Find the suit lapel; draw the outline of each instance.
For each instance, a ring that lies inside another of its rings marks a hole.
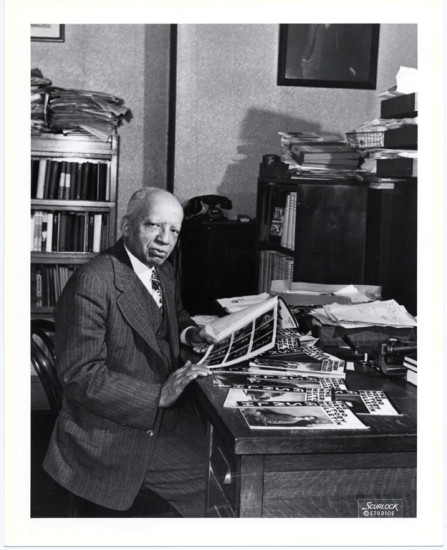
[[[113,247],[111,256],[115,275],[115,284],[118,291],[117,298],[117,304],[127,322],[148,344],[152,348],[163,358],[162,354],[159,347],[152,322],[153,316],[158,313],[154,310],[157,306],[133,270],[126,252],[121,241],[118,241],[117,245]]]

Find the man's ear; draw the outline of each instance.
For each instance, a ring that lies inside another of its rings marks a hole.
[[[129,233],[129,224],[130,224],[129,220],[127,216],[123,216],[123,217],[121,220],[121,231],[123,236],[127,237]]]

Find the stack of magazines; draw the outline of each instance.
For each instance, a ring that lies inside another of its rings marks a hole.
[[[208,366],[212,371],[214,385],[229,388],[224,406],[238,409],[250,429],[368,429],[368,425],[362,421],[362,415],[380,415],[399,416],[399,412],[393,406],[384,392],[371,390],[350,390],[346,384],[346,366],[345,361],[322,350],[300,334],[292,315],[280,297],[273,297],[213,321],[205,329],[216,339],[216,343],[210,346],[199,362]]]

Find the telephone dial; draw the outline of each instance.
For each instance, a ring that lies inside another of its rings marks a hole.
[[[226,218],[225,214],[222,209],[228,210],[232,208],[232,204],[231,200],[225,197],[217,195],[207,195],[195,197],[187,201],[184,205],[185,220],[216,221],[225,220]]]

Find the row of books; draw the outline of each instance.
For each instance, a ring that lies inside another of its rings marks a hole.
[[[31,305],[36,308],[47,307],[53,307],[59,298],[64,287],[68,280],[78,268],[80,265],[65,265],[31,264]]]
[[[31,251],[36,252],[100,252],[108,246],[108,215],[104,213],[84,212],[48,212],[38,210],[31,213]]]
[[[40,199],[90,200],[95,201],[110,201],[109,191],[110,173],[110,164],[106,162],[74,161],[32,158],[31,163],[31,198]]]
[[[280,204],[274,206],[273,209],[269,233],[270,237],[280,237],[280,245],[293,251],[295,247],[296,216],[297,202],[297,192],[291,192],[286,194],[286,201],[284,205]]]
[[[274,280],[280,280],[293,281],[294,259],[293,257],[283,253],[271,250],[262,250],[259,254],[259,293],[268,292],[270,291],[271,283]]]
[[[258,236],[260,241],[280,245],[293,250],[294,246],[296,228],[297,192],[291,192],[289,188],[273,183],[267,185],[261,194],[262,203],[260,204],[259,221],[259,231]]]

